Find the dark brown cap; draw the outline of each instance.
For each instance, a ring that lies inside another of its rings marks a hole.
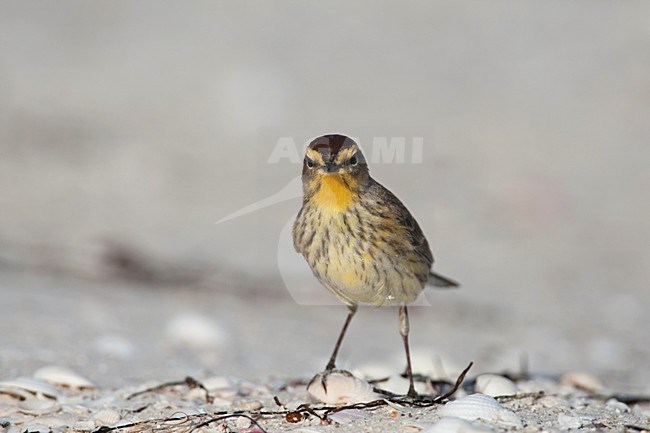
[[[324,156],[325,160],[333,160],[341,149],[355,145],[356,145],[355,141],[351,138],[344,135],[334,134],[327,135],[324,135],[316,138],[309,144],[309,148],[317,151]]]

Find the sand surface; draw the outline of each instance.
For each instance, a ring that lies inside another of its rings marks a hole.
[[[474,393],[476,375],[491,372],[520,376],[515,385],[519,396],[499,400],[522,420],[519,425],[506,425],[488,420],[471,421],[473,426],[446,421],[439,427],[441,404],[422,409],[398,404],[341,412],[322,420],[305,412],[299,423],[287,422],[286,414],[305,402],[316,408],[323,406],[308,395],[304,383],[323,367],[345,312],[342,307],[310,307],[297,305],[281,291],[278,296],[258,291],[220,292],[212,289],[157,287],[127,283],[79,281],[75,279],[6,272],[4,284],[15,289],[2,292],[4,314],[0,317],[2,378],[8,385],[0,396],[0,416],[7,432],[40,431],[92,431],[106,424],[124,431],[187,431],[214,416],[245,410],[265,431],[416,432],[439,428],[485,428],[526,431],[580,429],[587,431],[617,431],[650,428],[649,405],[641,398],[650,392],[647,367],[598,370],[572,356],[563,357],[557,348],[571,342],[520,335],[513,324],[518,316],[506,315],[489,303],[469,306],[461,291],[431,293],[447,305],[413,308],[412,320],[415,371],[451,383],[470,360],[475,364],[455,398]],[[401,346],[397,331],[397,311],[362,309],[342,350],[339,366],[362,378],[394,377],[394,392],[405,392],[405,384],[396,377],[403,368]],[[48,366],[66,367],[92,383],[94,388],[80,390],[55,385],[54,396],[35,396],[42,404],[30,405],[31,399],[22,401],[6,391],[16,377],[41,377],[40,370]],[[197,431],[258,431],[244,419],[229,418]],[[208,401],[204,390],[183,382],[188,375],[209,388]],[[170,381],[178,385],[129,396]],[[635,338],[644,338],[640,335],[629,334],[628,347],[635,347]],[[499,329],[506,330],[508,339],[497,339]],[[459,321],[468,310],[479,312]],[[537,357],[547,351],[555,356]],[[178,419],[180,414],[190,415],[189,419]],[[275,395],[284,406],[276,405]]]

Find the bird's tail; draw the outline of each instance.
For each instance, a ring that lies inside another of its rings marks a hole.
[[[449,278],[439,274],[432,271],[429,274],[429,278],[428,282],[434,286],[440,288],[456,288],[461,285],[459,283]]]

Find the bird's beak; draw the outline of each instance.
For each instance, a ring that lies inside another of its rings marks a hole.
[[[332,162],[329,162],[325,163],[325,169],[326,173],[334,173],[338,172],[339,168],[340,167],[336,164]]]

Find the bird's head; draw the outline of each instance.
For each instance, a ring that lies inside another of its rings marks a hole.
[[[322,176],[333,175],[357,175],[368,170],[367,163],[364,156],[356,142],[352,138],[342,135],[332,134],[318,137],[313,140],[307,148],[303,166],[303,175],[309,174]]]
[[[307,147],[302,170],[304,188],[306,195],[320,191],[326,195],[344,196],[352,192],[356,192],[367,184],[370,177],[366,160],[358,145],[352,138],[337,134],[330,134],[315,138]]]

